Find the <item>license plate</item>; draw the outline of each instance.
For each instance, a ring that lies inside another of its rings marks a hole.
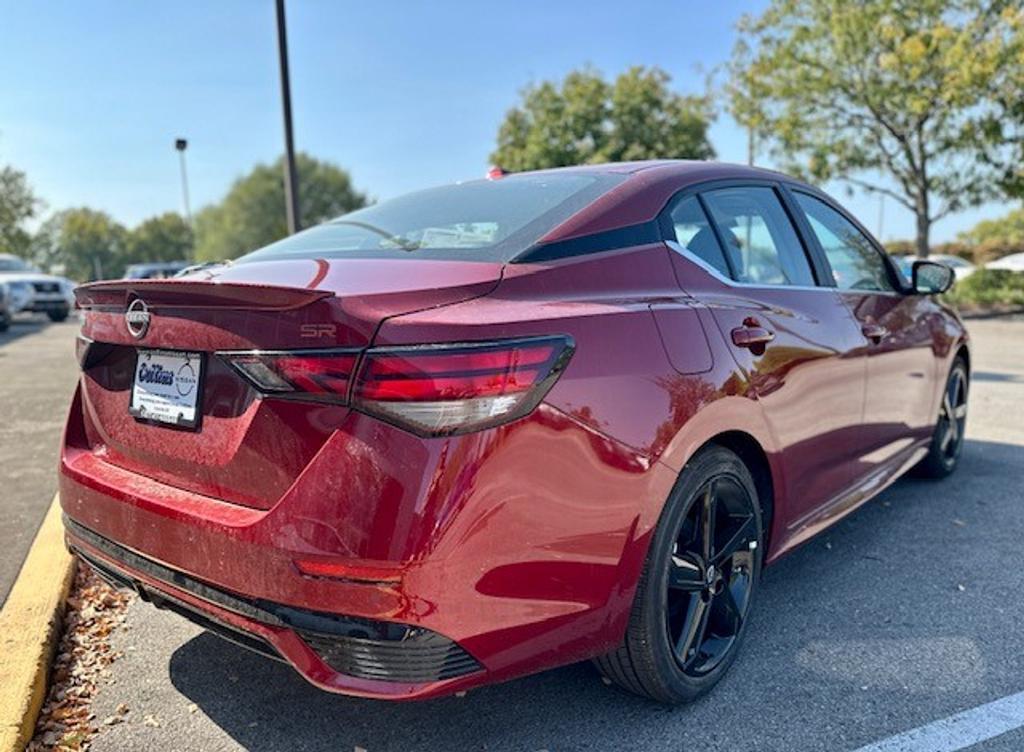
[[[197,352],[164,351],[160,350],[138,350],[129,411],[135,418],[190,428],[198,426],[200,381],[202,370],[202,354]]]

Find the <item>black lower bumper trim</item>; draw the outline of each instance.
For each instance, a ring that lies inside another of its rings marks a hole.
[[[262,638],[219,621],[187,604],[164,593],[151,589],[140,583],[132,580],[129,575],[85,552],[72,547],[73,552],[93,569],[100,577],[114,587],[133,591],[141,598],[160,609],[172,611],[200,627],[217,635],[233,643],[267,657],[280,661],[285,661],[274,648]]]
[[[334,670],[347,676],[391,682],[424,683],[449,679],[481,671],[483,667],[458,644],[440,634],[420,627],[305,610],[229,592],[152,560],[98,534],[64,515],[64,523],[70,534],[126,568],[128,572],[119,570],[76,548],[72,540],[72,549],[113,585],[133,588],[155,604],[175,611],[215,633],[239,643],[239,633],[248,641],[240,644],[270,657],[279,657],[272,647],[259,637],[226,625],[163,593],[142,585],[130,577],[133,570],[226,610],[267,625],[292,629]]]

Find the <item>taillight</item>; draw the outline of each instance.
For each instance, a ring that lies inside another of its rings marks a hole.
[[[356,408],[421,435],[440,435],[471,432],[510,421],[529,413],[541,401],[571,357],[573,345],[569,338],[560,336],[510,340],[492,343],[372,349],[368,351],[354,386],[353,404]]]
[[[478,343],[434,345],[368,349],[357,366],[357,353],[350,351],[300,351],[221,354],[262,393],[350,405],[354,408],[423,436],[465,433],[498,425],[526,415],[538,405],[568,362],[574,347],[572,340],[562,335]]]
[[[306,399],[347,404],[350,382],[358,356],[358,351],[291,351],[224,354],[228,361],[260,391],[266,393],[289,395]]]

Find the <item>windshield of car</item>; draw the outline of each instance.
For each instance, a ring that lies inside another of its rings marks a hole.
[[[406,257],[456,259],[505,262],[525,251],[548,232],[599,196],[621,182],[625,176],[599,173],[585,174],[534,173],[508,176],[495,180],[478,180],[419,191],[358,210],[285,239],[241,257],[238,263],[293,258],[323,258],[342,257],[387,258]]]
[[[33,271],[33,267],[23,260],[14,256],[0,256],[0,272],[29,272]]]

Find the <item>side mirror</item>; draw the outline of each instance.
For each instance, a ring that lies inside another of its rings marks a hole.
[[[915,293],[925,295],[940,294],[946,292],[952,285],[955,279],[954,273],[951,267],[941,263],[925,260],[918,260],[913,263],[912,272],[912,283]]]

